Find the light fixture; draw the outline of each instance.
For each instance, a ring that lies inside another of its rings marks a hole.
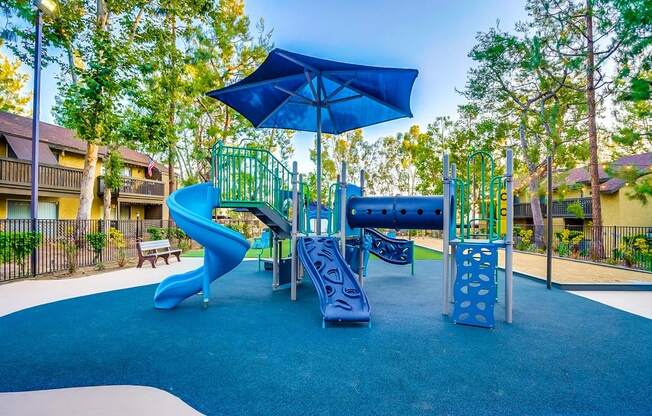
[[[35,0],[35,6],[43,13],[48,16],[52,16],[56,14],[58,7],[58,6],[55,0]]]

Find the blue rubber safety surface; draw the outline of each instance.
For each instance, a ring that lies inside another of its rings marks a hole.
[[[202,311],[200,296],[191,297],[174,310],[155,310],[151,303],[154,285],[77,298],[33,308],[0,318],[0,392],[108,384],[130,384],[154,386],[173,393],[203,413],[230,415],[409,415],[432,414],[463,415],[652,415],[652,321],[611,308],[522,278],[515,279],[514,325],[504,324],[502,300],[496,306],[495,330],[453,324],[441,314],[441,261],[417,261],[415,276],[406,276],[403,267],[372,261],[365,287],[371,305],[373,326],[335,326],[322,329],[317,294],[307,278],[298,290],[299,301],[290,303],[287,290],[271,291],[271,274],[256,271],[256,262],[246,262],[213,284],[212,306]]]

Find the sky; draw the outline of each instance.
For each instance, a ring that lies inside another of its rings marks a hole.
[[[411,104],[414,118],[392,121],[363,129],[368,141],[406,130],[416,123],[424,128],[438,116],[455,116],[458,105],[463,103],[463,98],[455,91],[464,87],[466,73],[472,63],[467,55],[473,46],[476,33],[494,26],[499,22],[502,29],[511,29],[516,21],[525,19],[524,0],[340,0],[318,1],[294,0],[245,0],[246,11],[253,24],[262,17],[267,29],[273,29],[272,39],[276,47],[322,58],[361,64],[418,69],[419,73],[413,89]],[[52,123],[55,119],[51,112],[56,92],[55,67],[44,69],[41,120]],[[301,172],[310,172],[315,168],[308,158],[315,134],[298,132],[294,137],[295,156]],[[24,70],[32,75],[30,68]]]

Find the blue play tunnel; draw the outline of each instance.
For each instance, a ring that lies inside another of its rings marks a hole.
[[[382,228],[405,229],[420,229],[443,230],[443,196],[411,196],[371,197],[352,197],[348,200],[347,209],[347,220],[351,228]],[[454,212],[452,204],[450,212]]]

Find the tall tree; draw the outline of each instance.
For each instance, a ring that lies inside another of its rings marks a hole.
[[[627,42],[624,38],[616,36],[619,16],[614,0],[530,0],[526,8],[535,20],[535,25],[549,37],[554,40],[546,45],[565,64],[566,68],[581,76],[583,80],[579,87],[575,85],[566,85],[566,87],[582,91],[585,95],[586,109],[587,113],[586,124],[589,147],[589,171],[591,183],[592,215],[594,230],[592,249],[592,256],[602,258],[604,253],[602,229],[603,224],[600,194],[599,161],[599,142],[597,117],[605,100],[613,90],[610,86],[613,80],[607,75],[608,67],[613,57]],[[629,32],[626,37],[633,35]]]
[[[77,219],[90,219],[95,175],[100,145],[111,143],[119,119],[118,112],[122,89],[121,82],[126,77],[125,66],[128,49],[124,45],[133,35],[139,22],[138,11],[142,8],[140,0],[125,1],[103,0],[70,0],[59,3],[58,12],[54,17],[46,16],[43,33],[44,43],[44,63],[56,62],[63,70],[59,78],[59,91],[56,109],[58,121],[75,131],[78,137],[88,143],[86,152],[80,190],[80,201]],[[34,20],[34,8],[28,0],[11,0],[10,8],[14,17],[6,31],[12,31],[14,40],[9,44],[13,51],[26,62],[30,62],[34,35],[31,26],[23,24]]]
[[[145,57],[139,66],[140,80],[133,88],[129,117],[134,141],[139,143],[141,148],[150,153],[163,155],[168,162],[171,189],[174,189],[175,169],[186,183],[208,180],[210,169],[210,149],[218,141],[231,145],[261,147],[275,151],[283,159],[287,159],[292,150],[289,144],[290,132],[275,130],[255,130],[246,119],[222,103],[206,96],[205,92],[223,87],[242,78],[252,72],[262,61],[271,47],[270,32],[265,31],[263,22],[259,21],[252,33],[242,0],[226,0],[219,2],[178,0],[163,6],[164,20],[154,15],[146,16],[145,30],[137,42]]]
[[[546,154],[551,152],[553,131],[549,123],[550,119],[547,109],[551,101],[560,99],[560,90],[567,84],[568,71],[557,62],[547,59],[544,49],[549,40],[538,35],[529,35],[527,24],[518,24],[516,34],[501,31],[497,28],[478,34],[476,45],[469,54],[477,65],[470,70],[464,95],[480,108],[498,118],[509,119],[518,129],[518,146],[527,170],[529,196],[534,226],[534,241],[540,247],[544,245],[543,220],[538,190],[542,172],[542,163]],[[541,126],[547,127],[542,135],[538,133]]]

